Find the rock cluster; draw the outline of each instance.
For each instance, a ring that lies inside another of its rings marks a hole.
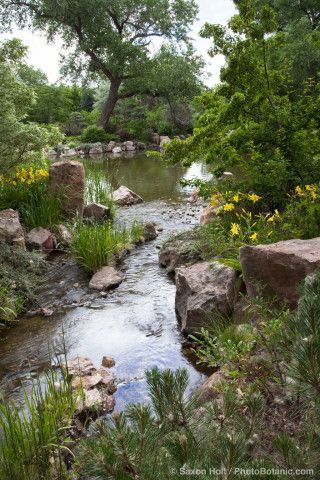
[[[104,368],[96,368],[90,359],[85,357],[77,357],[68,362],[68,372],[72,377],[72,386],[74,390],[81,390],[78,398],[77,407],[78,413],[94,413],[98,415],[110,412],[114,409],[115,401],[113,395],[117,388],[115,382],[114,376]]]

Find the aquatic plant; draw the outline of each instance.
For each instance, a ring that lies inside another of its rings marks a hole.
[[[62,370],[60,378],[57,371],[51,369],[44,374],[43,382],[39,379],[34,383],[30,392],[24,391],[24,407],[21,411],[13,401],[7,402],[4,398],[0,399],[0,478],[4,480],[67,479],[68,477],[65,461],[65,457],[72,454],[69,448],[71,441],[68,437],[68,430],[71,426],[71,422],[76,406],[67,372]]]
[[[95,225],[87,225],[80,222],[75,231],[74,238],[72,243],[71,250],[80,265],[88,271],[93,272],[104,266],[109,265],[123,249],[130,244],[135,243],[141,239],[143,232],[143,228],[138,222],[134,222],[131,228],[113,229],[110,223]]]

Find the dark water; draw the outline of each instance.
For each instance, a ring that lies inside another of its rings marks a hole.
[[[118,288],[106,296],[95,299],[91,305],[70,309],[64,313],[45,318],[24,318],[14,327],[4,332],[0,347],[0,375],[2,379],[2,389],[15,399],[21,398],[21,382],[30,383],[30,378],[44,368],[48,361],[48,345],[54,344],[60,349],[62,328],[70,359],[76,355],[89,356],[98,367],[104,355],[112,355],[116,361],[115,372],[118,384],[116,409],[120,409],[128,402],[146,400],[145,370],[157,366],[162,369],[184,367],[188,369],[190,377],[190,389],[195,388],[204,379],[204,375],[195,364],[184,347],[185,339],[179,330],[174,307],[175,285],[158,263],[158,246],[171,234],[188,229],[199,222],[200,206],[192,206],[186,202],[186,194],[178,184],[179,178],[195,175],[204,176],[206,172],[202,165],[196,165],[187,171],[177,167],[166,168],[159,160],[139,156],[129,159],[106,160],[102,165],[110,174],[111,167],[117,173],[113,180],[115,187],[123,183],[147,200],[138,206],[119,208],[116,221],[130,224],[133,220],[152,221],[162,225],[164,229],[156,241],[141,246],[125,259],[123,267],[124,281]]]

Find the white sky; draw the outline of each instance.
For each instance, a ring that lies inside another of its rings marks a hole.
[[[200,12],[199,19],[194,26],[192,35],[194,39],[194,44],[199,54],[203,55],[207,63],[207,70],[211,76],[206,82],[210,87],[219,82],[219,71],[224,62],[223,57],[218,56],[213,59],[208,56],[207,52],[211,44],[210,40],[201,39],[198,34],[201,28],[205,22],[225,24],[235,12],[235,8],[232,0],[197,0],[199,5]],[[15,29],[12,35],[0,35],[0,39],[5,39],[15,37],[20,38],[29,48],[28,60],[30,64],[37,68],[39,68],[47,74],[49,82],[53,83],[59,80],[59,64],[61,48],[61,42],[57,41],[53,44],[48,45],[45,38],[36,33],[26,30],[23,31]]]

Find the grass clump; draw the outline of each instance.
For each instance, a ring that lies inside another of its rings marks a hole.
[[[103,169],[103,165],[101,164],[85,161],[84,163],[86,179],[85,201],[87,204],[95,202],[107,206],[109,209],[108,215],[108,219],[112,220],[114,217],[116,209],[112,197],[112,186],[110,180],[106,175]]]
[[[0,263],[1,267],[0,276],[0,321],[4,322],[11,321],[29,305],[36,300],[35,292],[36,288],[40,283],[45,267],[45,262],[43,256],[38,252],[30,252],[5,244],[1,244],[0,253]]]
[[[25,408],[21,412],[13,402],[7,402],[0,398],[0,479],[16,480],[33,480],[38,479],[49,480],[58,479],[63,480],[69,478],[64,460],[69,451],[68,430],[71,426],[71,420],[76,409],[75,400],[72,391],[71,383],[68,379],[66,372],[62,372],[61,379],[56,371],[50,370],[45,374],[43,385],[39,379],[33,386],[31,392],[25,391],[24,398]]]
[[[140,240],[143,235],[143,227],[136,221],[130,229],[123,228],[121,229],[114,229],[109,223],[94,225],[79,224],[76,228],[71,248],[73,254],[81,266],[89,272],[94,272],[103,266],[109,265],[126,246],[136,243]]]
[[[27,167],[21,166],[10,176],[4,176],[0,177],[0,210],[11,208],[19,212],[21,221],[27,228],[44,227],[51,227],[62,222],[63,218],[62,204],[63,198],[54,195],[48,191],[48,165],[39,164]]]

